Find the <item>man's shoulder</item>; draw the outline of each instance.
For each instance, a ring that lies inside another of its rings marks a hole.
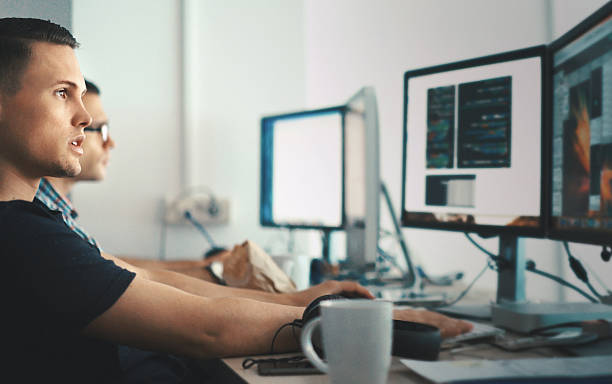
[[[51,211],[35,199],[33,202],[17,201],[0,203],[0,254],[2,251],[13,253],[16,264],[35,266],[42,269],[46,265],[68,265],[73,263],[70,254],[89,255],[95,258],[100,258],[99,251],[85,242],[64,223],[60,213]],[[86,263],[88,259],[84,258],[82,262]]]
[[[36,199],[32,202],[24,201],[23,200],[5,201],[0,202],[0,227],[4,233],[9,233],[26,228],[30,231],[35,229],[38,225],[55,225],[57,222],[52,212],[46,208],[46,206]]]
[[[46,206],[37,198],[32,201],[18,200],[4,201],[0,201],[0,214],[7,215],[20,215],[37,214],[48,215],[49,211]]]
[[[39,210],[39,209],[36,203],[22,200],[13,200],[11,201],[0,201],[0,215],[17,215],[33,213]]]

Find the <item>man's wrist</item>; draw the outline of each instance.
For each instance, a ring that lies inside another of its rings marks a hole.
[[[289,293],[282,293],[281,295],[283,298],[282,303],[286,305],[302,307],[303,305],[300,295],[300,292],[293,292]]]

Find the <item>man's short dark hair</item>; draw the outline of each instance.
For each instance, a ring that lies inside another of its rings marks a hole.
[[[86,88],[88,93],[92,93],[98,95],[102,94],[99,88],[96,84],[91,81],[87,79],[85,79]]]
[[[74,49],[80,45],[69,31],[60,25],[45,20],[30,18],[0,18],[0,92],[8,95],[12,95],[18,92],[21,86],[21,78],[29,62],[31,55],[31,44],[34,42],[46,42],[61,45],[69,46]]]

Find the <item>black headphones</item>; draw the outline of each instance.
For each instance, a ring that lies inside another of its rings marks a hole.
[[[438,328],[429,325],[407,321],[393,320],[393,332],[392,355],[404,358],[423,360],[437,360],[439,354],[441,342],[441,335]],[[341,295],[323,295],[312,301],[306,308],[301,319],[296,319],[292,324],[301,328],[309,321],[320,316],[320,303],[327,300],[347,300],[348,298]],[[320,356],[323,356],[321,338],[319,330],[315,328],[312,339],[313,345]]]
[[[320,306],[321,302],[329,300],[347,300],[347,297],[340,295],[332,294],[324,295],[317,298],[310,303],[306,308],[303,313],[300,327],[304,325],[309,321],[319,316],[320,316]]]

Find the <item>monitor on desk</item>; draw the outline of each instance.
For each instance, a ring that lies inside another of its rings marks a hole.
[[[342,229],[346,231],[346,259],[343,272],[359,274],[373,269],[376,260],[378,241],[380,192],[378,138],[378,115],[375,93],[372,87],[364,87],[354,94],[344,105],[321,109],[267,116],[261,120],[261,178],[260,223],[265,226],[323,230],[327,234],[323,239],[323,257],[329,259],[329,231]]]
[[[343,137],[344,105],[329,108],[281,114],[263,117],[261,121],[261,179],[260,202],[260,223],[264,226],[309,229],[320,229],[328,231],[341,229],[343,225]]]
[[[543,79],[545,47],[540,46],[485,57],[409,71],[404,74],[404,147],[402,208],[401,217],[403,226],[471,232],[489,235],[507,234],[526,236],[543,236],[544,230],[545,206],[542,202],[543,180]]]
[[[349,99],[346,105],[344,140],[345,149],[344,158],[344,171],[345,175],[344,194],[345,205],[344,214],[344,228],[346,232],[346,260],[348,269],[360,273],[373,270],[378,252],[380,198],[381,188],[379,173],[379,135],[377,103],[374,89],[370,87],[364,87]]]
[[[608,4],[550,45],[552,73],[550,96],[552,101],[551,174],[551,194],[549,199],[551,206],[550,237],[555,239],[611,246],[612,242],[612,2]]]
[[[408,72],[405,76],[405,114],[402,221],[405,226],[451,230],[499,236],[497,302],[490,307],[494,325],[525,333],[553,325],[612,316],[612,307],[597,303],[529,303],[525,294],[525,255],[518,243],[518,236],[536,236],[609,245],[612,232],[610,228],[610,171],[612,167],[612,129],[606,119],[607,106],[605,99],[612,90],[612,68],[610,59],[612,2],[608,4],[549,47],[536,47]]]
[[[548,206],[547,235],[553,239],[603,245],[612,245],[612,91],[612,2],[608,3],[548,47],[546,89],[548,132],[545,145],[547,149],[546,174],[550,181],[544,199]],[[493,321],[503,326],[519,331],[528,331],[535,328],[562,323],[612,317],[612,306],[599,303],[514,303],[492,306]]]
[[[404,142],[402,207],[401,216],[403,226],[476,233],[485,236],[499,236],[500,249],[497,261],[504,264],[498,275],[497,301],[505,303],[521,303],[525,301],[525,257],[519,245],[519,236],[541,237],[545,235],[546,204],[543,200],[547,190],[545,90],[546,70],[546,46],[538,46],[405,72],[404,83]]]

